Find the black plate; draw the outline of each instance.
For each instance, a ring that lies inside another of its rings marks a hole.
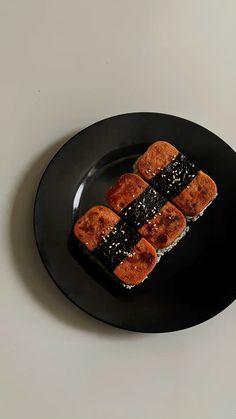
[[[208,319],[221,311],[234,301],[236,294],[234,269],[235,206],[236,160],[234,151],[215,135],[204,128],[189,121],[173,116],[154,113],[132,113],[113,117],[96,123],[77,134],[62,147],[51,161],[42,178],[37,194],[35,205],[34,222],[37,245],[44,264],[54,281],[64,294],[75,304],[96,318],[118,327],[134,331],[153,332],[173,331],[195,325]],[[132,170],[132,166],[136,159],[156,139],[168,140],[179,149],[185,153],[216,181],[218,188],[218,197],[201,218],[190,226],[190,232],[172,251],[164,256],[153,272],[143,284],[130,291],[125,290],[115,283],[93,262],[81,253],[71,234],[73,224],[76,218],[93,205],[105,203],[105,195],[108,188],[120,174]]]

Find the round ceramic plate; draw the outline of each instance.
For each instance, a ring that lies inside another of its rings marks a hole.
[[[132,113],[117,116],[100,121],[80,132],[67,142],[58,152],[47,167],[39,186],[35,202],[34,223],[37,244],[43,263],[56,284],[66,296],[79,307],[96,318],[115,326],[133,331],[150,332],[164,332],[177,330],[196,325],[214,316],[234,301],[236,294],[234,269],[235,211],[236,158],[233,150],[218,137],[206,129],[192,122],[173,116],[155,113]],[[87,257],[82,254],[72,234],[72,230],[75,220],[93,205],[104,204],[107,190],[121,173],[130,172],[137,157],[146,150],[151,143],[158,139],[169,141],[180,150],[191,158],[198,166],[215,180],[218,188],[218,197],[199,220],[191,224],[189,232],[174,249],[163,257],[145,282],[131,290],[125,290],[117,284],[99,267]]]

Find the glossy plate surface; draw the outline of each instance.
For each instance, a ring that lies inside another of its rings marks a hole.
[[[89,127],[77,134],[62,147],[49,164],[40,183],[35,202],[34,225],[37,244],[43,262],[54,281],[64,294],[74,303],[94,317],[118,327],[134,331],[151,332],[173,331],[193,326],[210,318],[221,311],[234,301],[236,295],[235,264],[235,211],[236,159],[234,151],[218,137],[206,129],[189,121],[169,115],[153,113],[131,113],[108,118]],[[105,203],[106,191],[122,173],[132,171],[132,166],[137,158],[153,142],[159,139],[169,141],[180,150],[191,158],[198,166],[216,181],[218,189],[218,197],[199,220],[190,225],[190,231],[170,253],[166,254],[146,281],[141,285],[130,291],[125,290],[113,282],[103,270],[81,252],[71,234],[74,220],[92,206]]]

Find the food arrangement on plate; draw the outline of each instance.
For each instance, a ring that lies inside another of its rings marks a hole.
[[[34,214],[34,226],[36,241],[41,258],[52,279],[66,297],[89,314],[107,323],[129,330],[147,332],[168,332],[194,326],[215,316],[235,300],[234,255],[235,226],[234,218],[227,216],[235,206],[235,190],[231,187],[235,182],[235,152],[221,139],[204,127],[182,118],[164,114],[139,112],[114,116],[91,125],[77,134],[60,149],[50,162],[40,181],[35,201]],[[217,189],[219,195],[207,212],[206,208],[217,195]],[[199,221],[193,222],[204,212],[204,216]]]
[[[134,168],[135,173],[126,173],[119,177],[115,185],[111,186],[107,193],[107,201],[109,208],[101,205],[91,208],[81,217],[77,220],[74,226],[74,235],[92,254],[101,265],[116,277],[119,282],[126,288],[131,288],[143,282],[165,252],[171,250],[188,231],[187,221],[195,221],[202,215],[204,211],[217,196],[217,190],[215,182],[184,155],[168,142],[156,140],[136,162]]]

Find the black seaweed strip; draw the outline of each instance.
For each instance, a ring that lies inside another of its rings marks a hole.
[[[131,230],[127,223],[121,220],[120,220],[106,237],[104,237],[102,241],[97,248],[93,250],[93,254],[109,269],[112,271],[128,256],[134,247],[142,237],[138,233]]]
[[[166,203],[167,199],[161,195],[151,187],[149,187],[135,199],[125,208],[118,214],[127,221],[131,225],[139,229],[146,223],[155,216]]]
[[[179,153],[175,159],[173,160],[163,169],[150,180],[150,184],[162,195],[169,199],[172,199],[178,195],[193,179],[198,173],[198,169],[195,164],[188,160],[186,156],[180,153]]]

